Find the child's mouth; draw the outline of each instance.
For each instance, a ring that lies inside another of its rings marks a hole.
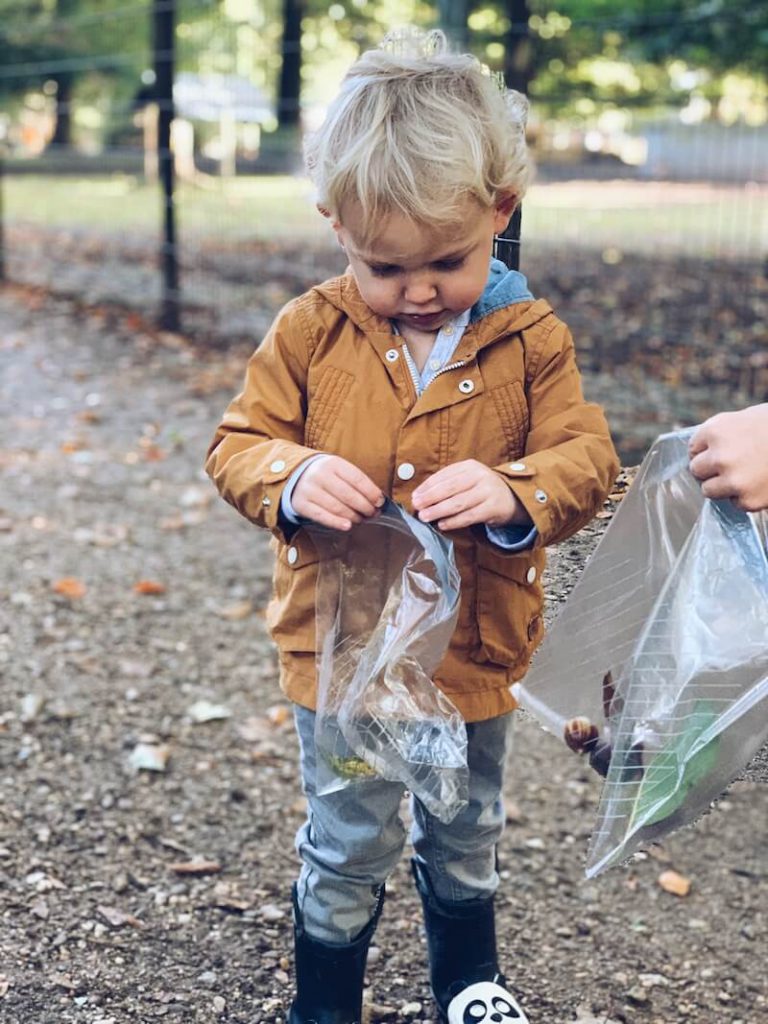
[[[417,325],[425,325],[436,321],[444,315],[444,311],[440,310],[432,313],[412,314],[403,314],[403,318]]]

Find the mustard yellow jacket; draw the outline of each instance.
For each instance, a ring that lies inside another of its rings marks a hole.
[[[461,582],[460,614],[451,644],[433,678],[469,722],[490,718],[515,708],[509,686],[523,675],[543,634],[541,577],[546,547],[575,533],[598,511],[617,474],[618,462],[601,408],[584,401],[570,333],[545,301],[518,300],[522,278],[494,261],[485,294],[476,307],[451,362],[418,398],[402,350],[403,339],[364,303],[351,273],[326,282],[287,304],[248,363],[243,391],[229,405],[210,447],[206,467],[223,497],[252,522],[272,530],[275,540],[274,594],[266,617],[279,652],[282,689],[291,700],[312,709],[315,705],[315,644],[314,603],[317,557],[309,538],[279,516],[282,489],[297,466],[318,451],[336,454],[357,465],[393,499],[412,511],[411,492],[428,476],[448,464],[474,457],[494,469],[521,500],[539,532],[533,549],[512,554],[491,543],[482,527],[451,531]]]

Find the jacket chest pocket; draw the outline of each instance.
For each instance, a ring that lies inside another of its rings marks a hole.
[[[511,668],[526,664],[543,636],[543,591],[540,580],[545,556],[540,552],[529,552],[513,555],[498,553],[485,545],[477,545],[477,582],[476,605],[480,644],[478,654],[472,659],[479,662],[489,661]]]
[[[307,415],[305,426],[305,444],[310,448],[321,449],[326,444],[329,434],[347,398],[354,380],[354,376],[339,368],[330,366],[323,371],[316,388],[309,391]]]
[[[524,454],[529,427],[529,414],[527,402],[521,381],[512,380],[491,389],[489,393],[507,446],[506,458],[513,460]]]

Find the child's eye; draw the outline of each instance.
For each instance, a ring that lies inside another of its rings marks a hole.
[[[373,265],[369,265],[369,269],[374,276],[383,277],[393,276],[398,273],[400,268],[395,265]]]
[[[465,264],[465,257],[461,257],[457,258],[437,261],[434,265],[439,269],[445,271],[450,271],[459,269]]]

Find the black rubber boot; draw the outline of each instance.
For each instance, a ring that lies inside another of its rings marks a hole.
[[[475,983],[498,981],[503,986],[504,980],[499,971],[496,946],[494,904],[493,897],[450,903],[439,900],[424,867],[414,858],[411,863],[416,883],[422,902],[429,957],[431,987],[441,1019],[445,1021],[450,1002],[459,993]]]
[[[325,943],[306,934],[298,906],[296,886],[293,885],[295,956],[297,994],[290,1011],[288,1024],[360,1024],[362,1015],[362,998],[366,963],[369,946],[380,916],[384,897],[384,888],[382,887],[374,915],[370,922],[352,942],[344,944]]]

